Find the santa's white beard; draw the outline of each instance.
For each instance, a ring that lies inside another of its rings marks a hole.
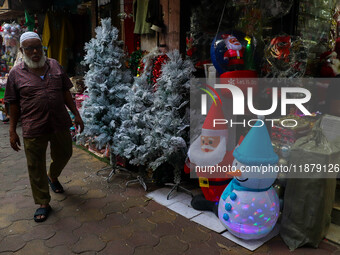
[[[237,51],[240,51],[242,49],[242,45],[240,44],[238,45],[232,44],[229,42],[227,42],[227,48],[230,49]]]
[[[340,60],[338,59],[332,59],[331,62],[331,67],[335,75],[336,75],[340,74]]]
[[[219,145],[214,149],[214,151],[207,152],[203,152],[201,149],[201,137],[199,136],[192,144],[189,149],[188,154],[190,162],[195,164],[198,166],[214,166],[220,163],[223,159],[226,153],[226,138],[222,136],[221,137]]]
[[[38,61],[40,62],[35,62],[28,57],[25,53],[24,51],[23,56],[23,60],[28,67],[34,69],[43,67],[45,65],[46,59],[45,53],[43,51],[43,54],[40,60]]]

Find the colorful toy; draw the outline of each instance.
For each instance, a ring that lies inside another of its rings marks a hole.
[[[221,33],[216,36],[212,42],[210,50],[211,60],[219,74],[222,74],[229,71],[234,70],[237,68],[238,70],[242,69],[245,48],[248,46],[248,42],[246,39],[246,35],[240,32],[236,31],[226,31],[228,32]],[[239,65],[236,68],[235,65]]]
[[[244,61],[243,57],[245,49],[245,48],[238,40],[235,36],[228,34],[222,34],[222,37],[226,45],[227,49],[224,54],[224,60],[228,62],[228,67],[239,65],[244,65]]]
[[[220,76],[221,80],[220,82],[224,84],[232,84],[240,88],[245,93],[249,87],[253,87],[253,95],[257,94],[258,88],[256,79],[251,78],[257,78],[257,73],[252,70],[244,70],[247,65],[244,60],[250,61],[253,57],[252,52],[253,47],[251,38],[240,32],[234,30],[229,32],[221,33],[215,37],[211,45],[211,60]],[[226,97],[231,97],[230,91],[226,89],[222,89],[222,95]]]

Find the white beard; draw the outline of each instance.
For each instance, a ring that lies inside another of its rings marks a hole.
[[[331,63],[330,65],[335,75],[338,75],[340,72],[340,60],[338,59],[333,59],[332,58]]]
[[[46,59],[45,53],[43,51],[43,54],[40,60],[38,61],[40,62],[35,62],[28,57],[25,53],[24,51],[23,56],[23,60],[24,62],[29,68],[34,69],[43,67],[45,65]]]
[[[237,45],[231,44],[228,40],[226,44],[228,49],[231,49],[236,51],[240,51],[242,49],[242,45],[241,44]]]
[[[221,136],[220,142],[218,146],[213,150],[215,151],[207,152],[203,152],[201,149],[201,136],[199,136],[191,145],[189,149],[188,154],[190,162],[195,164],[198,166],[214,166],[218,164],[223,160],[226,153],[226,138],[223,136]]]

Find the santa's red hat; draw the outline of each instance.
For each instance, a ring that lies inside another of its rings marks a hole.
[[[216,103],[213,103],[204,122],[201,135],[206,136],[227,136],[228,127],[224,120],[225,120],[224,113],[223,115],[222,107],[220,103],[214,104]],[[215,126],[214,124],[214,120],[216,120],[218,119],[221,121],[215,121]]]
[[[227,38],[233,35],[230,34],[223,34],[220,36],[224,39],[228,39]]]
[[[335,58],[337,57],[337,53],[334,51],[327,51],[325,52],[320,55],[320,59],[321,61],[325,61],[330,58],[332,57]]]

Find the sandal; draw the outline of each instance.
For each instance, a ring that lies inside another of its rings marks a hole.
[[[48,181],[51,188],[55,193],[64,193],[64,190],[62,186],[58,180],[54,181],[53,183],[48,176]]]
[[[46,206],[48,207],[41,207],[37,209],[34,215],[34,221],[37,222],[41,222],[45,221],[48,217],[51,210],[52,210],[51,206]],[[38,216],[45,216],[42,218],[38,218]]]

